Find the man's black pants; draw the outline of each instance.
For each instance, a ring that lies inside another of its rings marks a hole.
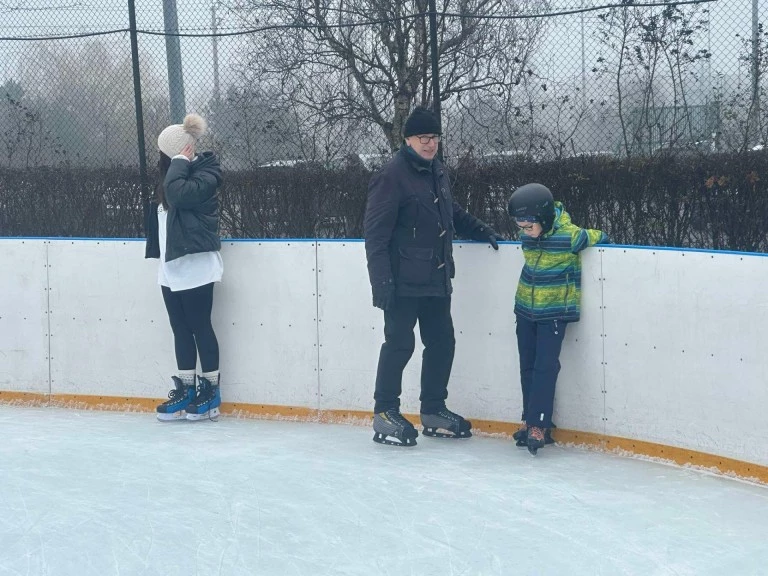
[[[421,413],[435,413],[444,408],[447,395],[447,387],[453,362],[455,347],[454,330],[450,311],[451,297],[397,297],[393,305],[385,313],[385,341],[381,348],[377,373],[375,395],[375,412],[379,413],[400,405],[400,397],[402,390],[402,374],[415,349],[414,330],[417,320],[424,348],[421,375]]]

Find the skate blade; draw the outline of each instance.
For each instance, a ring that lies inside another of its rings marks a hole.
[[[157,417],[158,421],[164,422],[181,421],[186,420],[187,416],[186,411],[178,411],[173,413],[157,413]]]
[[[220,413],[220,408],[214,408],[202,414],[196,414],[188,413],[185,419],[192,421],[209,420],[209,419],[214,421],[219,417]]]
[[[394,446],[401,447],[411,447],[417,445],[415,438],[407,438],[402,441],[389,440],[385,434],[375,433],[373,439],[374,442],[381,444]]]
[[[527,440],[517,440],[515,445],[518,447],[527,447]],[[549,438],[545,440],[545,445],[554,445],[555,443],[554,439]]]
[[[543,447],[543,443],[542,445],[527,446],[528,450],[532,457],[533,456],[537,456],[537,453],[539,449]]]
[[[422,434],[425,436],[439,438],[461,439],[470,438],[472,435],[471,431],[461,432],[457,434],[452,432],[441,432],[436,428],[430,428],[424,427]]]

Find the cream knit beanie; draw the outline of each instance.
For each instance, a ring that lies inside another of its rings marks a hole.
[[[162,153],[171,158],[179,154],[184,147],[189,144],[195,144],[205,132],[207,128],[207,124],[204,118],[196,114],[188,114],[184,119],[183,124],[177,124],[169,126],[162,131],[159,136],[157,141],[159,149]]]

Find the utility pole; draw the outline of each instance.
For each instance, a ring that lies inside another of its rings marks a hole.
[[[441,98],[439,79],[439,66],[438,43],[436,12],[436,0],[429,0],[430,47],[431,57],[432,82],[433,94],[433,111],[437,118],[442,131]],[[443,144],[441,142],[438,148],[438,156],[442,161],[443,155]]]
[[[752,145],[757,145],[762,144],[761,140],[760,125],[760,111],[761,107],[760,98],[760,71],[759,67],[760,57],[758,7],[758,0],[752,0],[752,7],[752,99],[748,130],[752,137]]]
[[[587,104],[586,83],[586,65],[585,42],[585,19],[583,11],[580,14],[581,42],[581,86],[582,108],[585,108]],[[584,6],[584,0],[582,0],[581,5],[582,11]]]
[[[146,157],[141,85],[135,9],[135,0],[128,0],[129,25],[134,88],[135,111],[136,115],[137,139],[142,205],[145,223],[150,215],[149,211],[151,206],[148,191],[148,179]]]
[[[186,113],[183,72],[181,56],[177,9],[176,0],[163,0],[163,7],[167,64],[169,87],[170,113],[172,123],[181,123]]]
[[[211,19],[212,35],[213,72],[213,98],[217,105],[220,101],[219,65],[218,54],[217,22],[216,10],[217,2],[214,2],[211,7],[212,21]]]

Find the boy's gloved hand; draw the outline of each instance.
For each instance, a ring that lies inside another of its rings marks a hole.
[[[373,300],[373,306],[385,311],[393,306],[395,297],[395,286],[392,280],[390,279],[386,281],[376,284],[372,286]]]

